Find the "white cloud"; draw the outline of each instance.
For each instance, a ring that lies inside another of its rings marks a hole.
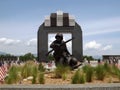
[[[105,51],[106,50],[110,50],[112,47],[112,45],[108,45],[102,48],[104,49],[101,49]]]
[[[91,41],[85,44],[85,50],[90,49],[97,49],[101,47],[101,44],[97,43],[96,43],[95,39],[94,41]]]
[[[94,40],[95,41],[91,41],[85,44],[84,50],[93,50],[91,49],[101,51],[106,51],[112,49],[112,45],[108,45],[104,46],[102,44],[98,43]]]
[[[27,43],[27,46],[36,46],[37,44],[37,39],[36,38],[32,38],[34,39],[30,39]]]
[[[15,44],[20,43],[20,40],[11,39],[7,38],[0,38],[0,44],[11,45]]]

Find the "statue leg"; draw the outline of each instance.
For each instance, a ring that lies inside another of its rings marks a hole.
[[[78,64],[76,63],[78,62],[76,58],[72,57],[71,58],[71,59],[69,63],[70,66],[73,67]]]
[[[60,57],[59,56],[54,54],[55,62],[56,67],[58,64],[59,66],[60,61]]]

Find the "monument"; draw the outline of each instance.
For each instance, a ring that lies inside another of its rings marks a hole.
[[[53,33],[71,33],[72,37],[76,37],[74,38],[76,39],[72,40],[72,55],[76,58],[78,59],[76,60],[82,61],[83,59],[82,60],[83,54],[82,38],[82,30],[80,26],[81,25],[78,25],[75,21],[75,20],[73,16],[68,14],[69,13],[64,13],[61,11],[57,11],[57,13],[51,13],[51,15],[50,16],[46,16],[45,19],[45,20],[40,26],[38,30],[38,34],[37,36],[38,44],[37,42],[38,48],[37,50],[38,54],[38,61],[41,62],[43,61],[44,62],[48,61],[46,55],[46,54],[48,51],[48,34]]]

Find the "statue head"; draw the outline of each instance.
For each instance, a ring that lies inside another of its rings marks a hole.
[[[61,33],[57,33],[55,37],[57,39],[55,40],[62,41],[63,39],[63,34]]]

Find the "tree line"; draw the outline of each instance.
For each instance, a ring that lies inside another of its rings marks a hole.
[[[26,53],[26,54],[18,56],[13,55],[9,54],[0,55],[0,60],[13,60],[14,57],[14,61],[16,58],[16,61],[18,57],[20,61],[25,61],[32,60],[36,60],[38,58],[36,57],[31,53]]]

